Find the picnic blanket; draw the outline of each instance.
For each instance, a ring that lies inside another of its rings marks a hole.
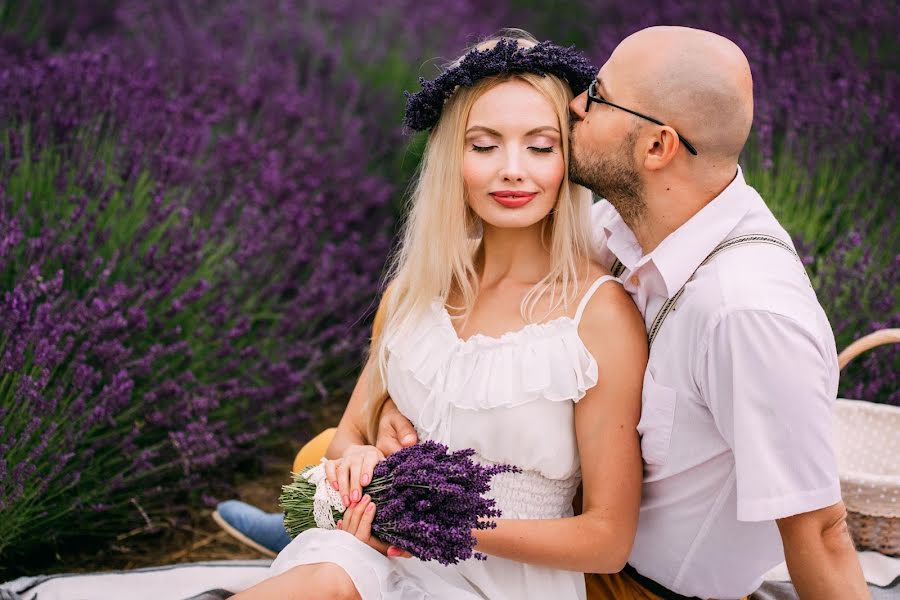
[[[255,560],[195,562],[130,570],[80,574],[62,574],[25,577],[0,584],[0,600],[118,600],[125,598],[132,600],[222,600],[231,596],[234,591],[244,589],[264,579],[267,575],[270,559]],[[900,558],[892,558],[873,552],[858,552],[873,600],[900,600]],[[796,600],[797,596],[784,565],[780,565],[767,574],[765,584],[751,596],[751,600]]]

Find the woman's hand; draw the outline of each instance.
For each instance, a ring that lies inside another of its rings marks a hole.
[[[342,518],[339,522],[339,528],[354,535],[383,554],[392,557],[412,557],[409,553],[401,549],[383,542],[371,535],[371,527],[376,509],[369,495],[363,495],[361,489],[372,481],[375,466],[386,458],[375,446],[365,445],[352,445],[346,449],[341,459],[325,461],[326,478],[331,486],[340,492],[346,509]],[[371,509],[365,510],[370,505]]]
[[[366,445],[350,445],[344,452],[342,458],[326,461],[325,466],[326,477],[330,485],[341,494],[344,506],[348,507],[353,503],[359,502],[363,496],[362,488],[371,483],[375,466],[386,458],[376,446]]]
[[[412,557],[409,553],[381,541],[371,534],[371,530],[376,511],[376,507],[367,493],[358,503],[354,502],[344,513],[342,519],[338,521],[337,528],[353,535],[381,553],[391,557]]]

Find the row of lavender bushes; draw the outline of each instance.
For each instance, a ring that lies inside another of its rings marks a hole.
[[[302,420],[332,398],[343,401],[355,375],[402,191],[416,162],[422,136],[408,140],[399,129],[404,90],[479,35],[509,24],[586,49],[599,65],[618,40],[642,26],[660,23],[691,24],[724,33],[742,45],[753,63],[757,98],[756,134],[743,162],[747,173],[798,240],[841,345],[877,326],[899,326],[896,299],[896,159],[889,154],[899,135],[890,2],[731,2],[709,5],[640,2],[564,3],[511,0],[485,7],[475,1],[363,3],[355,0],[294,2],[197,0],[165,7],[129,0],[0,3],[0,145],[0,276],[4,317],[0,329],[0,564],[15,556],[51,557],[55,542],[96,536],[98,543],[201,502],[214,483],[226,482],[235,461],[256,455],[272,439],[295,439]],[[881,348],[855,364],[841,384],[844,396],[896,403],[897,351]]]
[[[206,493],[231,477],[237,461],[258,456],[266,443],[279,438],[302,441],[299,427],[326,402],[341,403],[353,385],[391,233],[391,200],[402,186],[378,168],[403,141],[398,127],[385,123],[383,106],[345,59],[339,10],[354,7],[326,2],[190,2],[159,6],[137,1],[67,2],[0,4],[4,32],[0,52],[0,276],[0,564],[13,569],[19,560],[48,562],[72,540],[82,546],[153,525],[191,505],[215,500]],[[411,32],[440,15],[410,6]],[[431,46],[423,39],[407,39],[419,54]],[[459,9],[460,30],[474,15]],[[368,51],[355,40],[360,57]]]

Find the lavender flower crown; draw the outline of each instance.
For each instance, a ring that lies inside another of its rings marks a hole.
[[[404,125],[415,131],[429,130],[437,124],[445,103],[459,86],[469,86],[483,78],[504,73],[530,72],[544,76],[552,74],[566,81],[576,95],[587,89],[597,72],[585,57],[572,46],[567,48],[555,45],[548,41],[541,42],[530,48],[521,48],[515,39],[503,38],[494,47],[484,50],[475,49],[464,56],[457,65],[449,69],[433,80],[419,79],[422,88],[418,93],[403,92],[407,99]]]

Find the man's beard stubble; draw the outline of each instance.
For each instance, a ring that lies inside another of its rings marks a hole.
[[[646,207],[643,198],[643,187],[637,170],[631,162],[633,151],[638,135],[637,130],[632,130],[614,151],[602,155],[598,153],[585,159],[575,152],[574,135],[570,135],[570,156],[569,177],[572,182],[584,186],[599,196],[609,201],[628,225],[632,227],[641,219]]]

